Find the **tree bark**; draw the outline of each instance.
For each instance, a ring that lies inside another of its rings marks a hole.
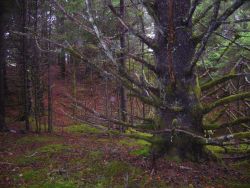
[[[65,79],[66,73],[66,69],[65,50],[63,49],[61,49],[61,51],[58,56],[58,65],[60,66],[60,70],[61,78],[64,79]],[[64,28],[64,19],[66,18],[62,17],[58,17],[57,20],[57,24],[58,32],[61,36],[62,35],[65,33]],[[59,41],[62,43],[65,41]]]
[[[74,98],[75,101],[77,98],[77,82],[76,74],[77,66],[76,68],[77,61],[76,63],[77,59],[72,56],[70,56],[70,63],[72,67],[72,95]],[[73,106],[72,116],[75,117],[76,115],[77,108],[77,104],[76,102]]]
[[[6,67],[5,58],[4,40],[4,15],[5,17],[4,12],[3,2],[1,0],[0,5],[0,131],[4,131],[5,127],[6,129],[5,118],[5,86],[4,82],[5,78],[5,65]]]
[[[25,36],[22,36],[21,41],[20,54],[21,52],[21,59],[20,61],[21,67],[20,73],[21,71],[22,89],[21,94],[23,106],[23,118],[21,118],[25,120],[25,127],[28,132],[30,128],[30,125],[29,120],[31,104],[29,88],[29,80],[27,52],[27,48],[28,48],[27,44],[27,40]],[[21,31],[22,33],[26,33],[27,29],[26,28],[28,24],[27,23],[27,2],[24,0],[22,0],[21,3]]]
[[[41,64],[40,66],[42,55],[41,57],[41,53],[38,48],[36,43],[36,39],[34,39],[32,40],[33,52],[32,72],[33,89],[34,105],[35,122],[36,126],[36,132],[41,132],[41,116],[42,118],[44,108],[43,103],[43,83],[41,79]],[[39,6],[42,3],[37,0],[35,0],[33,6],[34,14],[33,12],[34,19],[33,28],[35,33],[39,33],[39,17],[40,11]]]
[[[66,73],[66,67],[65,56],[65,52],[63,48],[61,52],[59,55],[59,63],[61,75],[62,80],[63,79],[65,79]]]
[[[126,67],[125,62],[126,64],[126,60],[124,52],[126,44],[125,45],[126,39],[124,29],[121,25],[121,28],[120,33],[121,31],[120,41],[121,53],[120,51],[119,71],[121,75],[125,75],[124,74]],[[120,106],[121,120],[125,122],[127,121],[127,100],[126,91],[123,85],[121,83],[120,88],[120,92],[119,90],[120,98]],[[125,4],[124,0],[120,0],[120,14],[121,18],[124,18],[125,14]]]
[[[158,46],[154,51],[156,62],[157,70],[159,74],[158,80],[160,84],[160,95],[165,107],[158,109],[159,117],[159,127],[164,128],[169,128],[174,130],[177,127],[181,127],[187,129],[200,135],[203,133],[201,121],[202,123],[201,105],[199,101],[199,89],[195,73],[187,74],[187,71],[195,51],[195,45],[192,39],[192,22],[184,23],[183,20],[188,14],[191,5],[191,1],[173,0],[156,0],[154,6],[156,13],[157,11],[156,34],[156,38]],[[169,148],[174,147],[178,150],[181,155],[186,157],[186,152],[193,153],[201,151],[201,148],[194,143],[188,138],[183,137],[179,138],[169,134],[163,136]]]
[[[51,70],[51,65],[50,65],[52,61],[51,54],[49,54],[48,61],[47,71],[48,77],[48,83],[47,87],[48,93],[48,132],[50,132],[50,134],[53,130],[52,113],[53,111],[52,102],[52,87]],[[47,22],[48,19],[46,17],[47,32],[49,40],[51,37],[52,25]],[[53,18],[52,17],[52,5],[50,5],[50,7],[49,12],[50,10],[49,19]],[[48,48],[49,51],[51,49],[51,45],[49,42],[47,46]]]

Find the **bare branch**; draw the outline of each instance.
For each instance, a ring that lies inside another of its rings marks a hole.
[[[91,23],[94,30],[95,34],[101,45],[104,51],[104,52],[111,61],[116,67],[118,67],[117,63],[115,59],[112,54],[112,53],[106,44],[102,37],[103,37],[101,32],[99,30],[94,21],[94,19],[91,13],[90,9],[90,5],[89,0],[85,0],[87,11],[89,18],[89,22]]]
[[[215,32],[215,34],[231,42],[231,43],[236,45],[241,48],[245,50],[250,51],[250,48],[246,46],[244,46],[236,41],[237,40],[231,39],[219,33]]]
[[[155,40],[148,37],[144,34],[142,34],[136,31],[126,23],[116,11],[112,4],[111,3],[108,5],[113,14],[116,16],[125,29],[130,32],[135,36],[137,37],[144,43],[149,47],[153,49],[155,49],[157,47],[157,43],[156,45]]]
[[[76,17],[70,15],[64,8],[57,0],[52,0],[55,4],[65,16],[76,24],[80,26],[86,31],[93,35],[95,34],[93,30],[89,27],[82,23],[80,20],[76,19]]]
[[[94,115],[99,118],[103,119],[118,125],[122,125],[126,127],[135,127],[135,126],[129,123],[119,120],[113,118],[107,117],[104,115],[98,112],[93,109],[89,108],[84,104],[73,97],[67,94],[66,96],[75,102],[81,107],[87,111],[88,112]]]
[[[150,70],[157,74],[157,71],[154,65],[152,65],[145,60],[141,58],[130,53],[127,55],[136,61],[139,62],[144,65]]]
[[[212,10],[213,4],[210,5],[206,8],[204,12],[195,19],[193,21],[193,25],[195,25],[200,22],[200,20],[206,16],[209,10],[210,12],[211,8]]]
[[[189,23],[192,18],[193,15],[197,7],[201,1],[202,0],[194,0],[194,2],[192,4],[188,14],[186,18],[184,19],[184,23],[187,24]]]
[[[250,18],[244,18],[246,19],[242,19],[231,21],[223,21],[222,24],[233,24],[246,22],[250,22]]]
[[[223,21],[224,21],[230,16],[241,6],[246,2],[248,1],[246,0],[237,0],[228,8],[225,11],[219,18],[217,18],[219,10],[220,0],[217,0],[215,4],[214,2],[214,12],[209,26],[206,32],[205,32],[200,36],[197,38],[201,38],[201,44],[198,50],[195,54],[191,64],[190,71],[189,69],[188,73],[192,73],[193,70],[196,65],[196,64],[204,51],[207,43],[213,32],[219,28]]]

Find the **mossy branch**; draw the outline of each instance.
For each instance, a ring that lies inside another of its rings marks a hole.
[[[174,132],[177,133],[185,135],[196,140],[196,144],[197,143],[204,145],[219,145],[219,146],[223,144],[223,142],[225,142],[229,141],[233,139],[249,139],[250,137],[250,131],[246,132],[240,132],[232,134],[226,135],[221,136],[213,138],[206,138],[197,134],[186,130],[180,129],[174,129]],[[166,129],[159,131],[155,131],[154,134],[171,133],[173,132],[173,129]]]
[[[157,98],[152,99],[152,98],[146,96],[140,95],[136,93],[131,93],[133,94],[128,94],[129,96],[138,98],[143,102],[146,104],[156,107],[161,107],[162,104],[160,100],[157,100]]]
[[[124,134],[122,135],[133,139],[138,139],[146,141],[150,143],[153,143],[154,141],[153,137],[138,135],[140,134]]]
[[[211,122],[212,123],[214,123],[218,121],[224,114],[227,110],[227,105],[225,108],[219,111],[219,112],[216,116]]]
[[[217,145],[219,146],[224,144],[222,143],[235,139],[249,139],[250,137],[250,131],[246,132],[240,132],[232,134],[226,135],[221,136],[213,138],[204,138],[203,140],[203,144],[206,145]]]
[[[213,123],[205,125],[202,127],[206,130],[212,130],[222,128],[231,127],[237,125],[241,125],[239,124],[250,122],[250,117],[241,117],[233,121],[228,123],[224,123],[220,125],[216,123]]]
[[[245,92],[241,93],[233,95],[228,96],[218,100],[211,104],[204,107],[203,113],[205,114],[211,111],[215,108],[221,105],[224,105],[235,101],[242,100],[248,98],[250,98],[250,92]]]
[[[203,84],[200,86],[202,91],[207,90],[213,87],[218,85],[219,84],[220,84],[229,80],[237,77],[243,75],[241,74],[229,74],[227,75],[226,75],[220,78],[215,79],[204,84]]]
[[[232,139],[249,139],[250,137],[250,131],[246,131],[248,132],[240,132],[232,134],[221,136],[213,138],[209,138],[208,141],[207,145],[208,144],[212,144],[215,143],[214,145],[216,145],[216,141],[217,142],[222,142],[220,143],[228,141]]]

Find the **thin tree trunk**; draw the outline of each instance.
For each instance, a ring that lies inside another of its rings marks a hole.
[[[4,3],[0,2],[0,131],[2,131],[6,128],[5,119],[5,86],[4,82],[5,78],[5,65],[6,67],[5,61],[5,57],[4,40],[4,15],[3,4]]]
[[[42,58],[41,53],[38,48],[36,43],[36,39],[33,39],[32,41],[33,53],[32,72],[33,87],[34,107],[34,112],[36,128],[36,132],[40,132],[41,130],[41,118],[43,114],[43,108],[44,110],[43,103],[43,84],[41,78],[41,70],[40,63]],[[40,12],[39,5],[41,5],[38,0],[36,0],[35,2],[34,0],[33,7],[34,12],[33,14],[34,18],[33,29],[34,27],[34,32],[37,33],[39,32],[39,18]]]
[[[66,73],[66,69],[65,56],[65,52],[63,48],[59,56],[59,63],[61,74],[62,79],[65,79]]]
[[[70,56],[70,58],[72,69],[72,86],[73,96],[74,100],[76,100],[77,91],[77,87],[76,74],[76,59],[72,56]],[[73,117],[75,117],[76,113],[76,111],[77,103],[75,102],[75,104],[73,106]]]
[[[51,61],[51,54],[49,54],[48,61],[47,71],[48,77],[48,84],[47,88],[48,92],[48,132],[52,132],[53,131],[52,116],[52,89],[51,84],[52,86],[51,73],[50,67]],[[51,36],[51,25],[49,25],[49,27],[47,23],[48,32],[48,38],[52,37]],[[51,6],[53,5],[50,5],[50,12],[49,19],[51,19],[52,15],[52,8]],[[51,46],[49,42],[48,45],[48,50],[50,50]],[[47,22],[47,18],[46,21]]]
[[[124,74],[126,67],[126,60],[124,52],[125,48],[126,37],[125,36],[124,28],[121,25],[120,47],[121,47],[120,58],[120,62],[119,70],[121,75]],[[127,99],[126,92],[125,88],[121,85],[120,86],[120,108],[121,120],[125,122],[127,121]],[[124,0],[120,0],[120,14],[121,18],[124,18],[125,16],[125,4]],[[123,130],[123,128],[120,129]]]
[[[52,132],[53,131],[52,118],[52,109],[53,111],[52,104],[52,93],[51,80],[50,65],[50,60],[48,63],[48,68],[47,66],[48,72],[48,89],[47,87],[48,91],[48,132]]]
[[[58,64],[60,68],[61,78],[64,79],[65,79],[66,73],[66,63],[65,50],[63,49],[61,49],[61,51],[58,56]],[[62,16],[63,17],[58,17],[57,19],[57,23],[58,33],[61,35],[65,34],[64,33],[64,17]],[[61,42],[63,42],[62,40]]]
[[[110,116],[110,106],[111,108],[110,103],[109,97],[108,86],[108,78],[105,78],[105,116],[107,117],[108,121],[108,127],[109,131],[111,129],[111,125],[109,120]]]
[[[22,86],[22,96],[24,110],[23,108],[23,114],[25,122],[25,127],[26,131],[29,131],[30,129],[30,124],[29,120],[30,112],[30,96],[28,82],[29,84],[28,77],[28,71],[27,52],[27,40],[25,36],[23,36],[21,40],[21,68]],[[24,33],[26,33],[27,19],[27,2],[24,0],[22,0],[21,6],[22,5],[21,9],[22,19],[21,31]]]

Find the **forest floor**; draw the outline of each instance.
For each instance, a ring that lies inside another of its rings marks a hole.
[[[167,187],[245,187],[250,187],[250,159],[238,162],[234,161],[197,163],[183,161],[175,157],[163,157],[157,161],[157,171],[153,174],[149,150],[150,144],[142,140],[136,140],[116,134],[100,130],[85,124],[76,124],[64,114],[73,110],[65,108],[71,106],[72,101],[65,97],[65,93],[71,93],[71,83],[68,77],[63,81],[60,77],[60,69],[56,66],[52,66],[53,94],[53,122],[55,129],[52,134],[44,133],[37,134],[33,132],[27,133],[21,131],[24,127],[24,122],[13,122],[14,117],[18,116],[18,110],[8,109],[8,125],[11,132],[0,133],[0,188],[17,187],[60,188],[87,187],[85,188],[120,187],[134,188]],[[104,84],[97,80],[89,82],[78,83],[79,99],[83,100],[91,108],[101,111],[105,103],[105,99],[103,95]],[[115,97],[114,89],[109,89],[109,96]],[[220,148],[213,148],[215,152],[220,152]],[[141,111],[139,103],[135,108]],[[46,116],[43,122],[46,122],[47,118]],[[115,115],[115,106],[113,112]]]
[[[19,130],[6,133],[0,133],[0,187],[39,187],[63,188],[84,187],[88,188],[103,187],[129,187],[133,188],[140,187],[223,187],[250,187],[250,164],[248,159],[240,162],[232,162],[216,163],[212,162],[202,163],[194,163],[185,161],[175,158],[164,157],[157,161],[158,170],[154,173],[151,173],[151,161],[147,154],[148,154],[149,143],[142,140],[136,140],[122,136],[116,135],[111,136],[107,133],[86,125],[73,125],[63,128],[57,128],[53,134],[41,133],[42,134],[30,133],[23,134]]]

